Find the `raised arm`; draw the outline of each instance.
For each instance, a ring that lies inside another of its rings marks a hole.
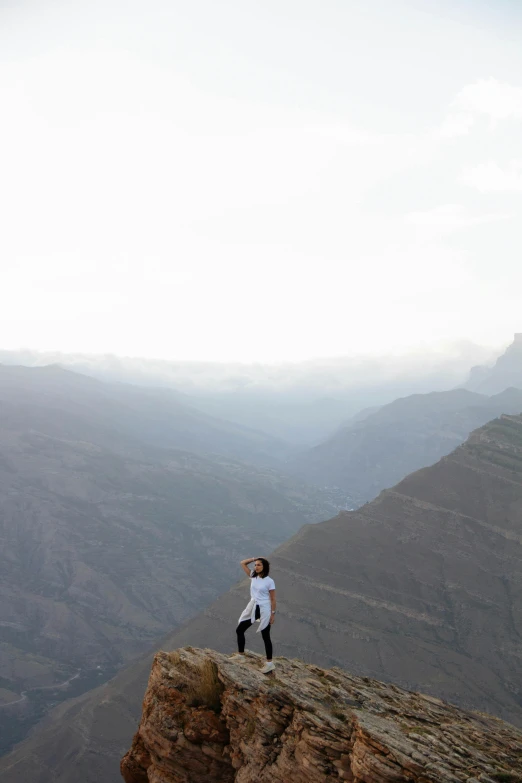
[[[255,562],[256,558],[248,558],[241,561],[241,566],[247,575],[250,576],[251,572],[251,571],[248,567],[248,563]]]

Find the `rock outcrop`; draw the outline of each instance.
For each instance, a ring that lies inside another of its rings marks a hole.
[[[433,697],[415,693],[365,677],[354,677],[338,669],[327,670],[295,660],[278,659],[276,673],[267,677],[260,673],[260,657],[249,653],[244,660],[236,661],[216,652],[188,647],[170,653],[160,652],[155,657],[144,702],[142,719],[131,748],[120,764],[125,783],[324,783],[334,779],[356,783],[386,783],[397,780],[413,783],[522,783],[522,731],[489,715],[462,711]]]

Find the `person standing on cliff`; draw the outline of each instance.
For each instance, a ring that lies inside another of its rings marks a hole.
[[[273,649],[270,634],[271,627],[275,621],[276,607],[276,600],[275,583],[269,575],[270,563],[264,558],[248,558],[241,561],[242,568],[251,579],[250,590],[251,599],[239,619],[239,623],[236,629],[238,648],[237,656],[244,656],[245,644],[245,632],[255,621],[259,621],[259,627],[257,632],[261,632],[265,647],[267,661],[261,672],[267,674],[275,669],[275,665],[272,659]],[[255,568],[251,571],[247,566],[253,562]]]

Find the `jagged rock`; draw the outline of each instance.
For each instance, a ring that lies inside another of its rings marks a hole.
[[[510,387],[522,388],[522,333],[515,333],[513,342],[497,360],[492,367],[486,367],[480,366],[472,368],[466,385],[467,389],[489,395],[498,393]]]
[[[327,670],[295,660],[277,659],[276,674],[266,677],[260,673],[261,658],[248,653],[244,661],[236,661],[214,651],[186,647],[171,653],[159,652],[155,657],[144,702],[142,719],[131,748],[120,764],[125,783],[322,783],[334,779],[356,783],[390,783],[395,780],[416,783],[522,783],[522,731],[490,715],[460,710],[434,697],[411,692],[365,677],[354,677],[338,669]]]

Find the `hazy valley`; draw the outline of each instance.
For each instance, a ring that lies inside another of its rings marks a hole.
[[[284,632],[278,651],[326,666],[335,665],[438,695],[464,706],[480,707],[519,723],[521,705],[516,691],[517,577],[515,551],[502,549],[502,541],[519,542],[517,511],[509,529],[494,520],[517,508],[517,495],[503,493],[507,473],[498,473],[500,452],[518,491],[518,418],[491,424],[439,463],[477,427],[499,415],[522,411],[522,391],[512,387],[490,397],[465,388],[406,396],[382,406],[368,406],[350,418],[345,406],[318,401],[315,412],[328,407],[334,434],[300,452],[297,442],[202,411],[201,399],[175,390],[100,381],[62,368],[2,366],[0,370],[1,599],[0,720],[4,753],[56,704],[55,709],[16,750],[0,762],[6,783],[17,783],[52,766],[54,780],[72,783],[79,770],[86,782],[115,783],[115,758],[124,751],[136,720],[152,651],[191,643],[228,651],[244,584],[225,592],[238,578],[237,562],[242,556],[275,550],[274,563],[284,600],[280,620]],[[334,517],[338,509],[354,508],[403,478],[402,483],[359,510]],[[492,637],[489,646],[479,642],[470,617]],[[273,409],[273,430],[288,410],[282,400]],[[511,375],[520,358],[513,348],[507,350]],[[490,542],[476,535],[481,530],[496,531]],[[66,764],[58,756],[63,745],[71,748]],[[487,571],[488,593],[477,589]],[[469,494],[477,497],[476,507],[469,511]],[[508,616],[514,630],[503,636]],[[490,546],[496,558],[486,564]],[[114,674],[114,680],[88,692]]]
[[[522,704],[519,686],[521,617],[522,475],[522,417],[503,417],[476,431],[464,445],[432,467],[416,472],[363,508],[305,528],[276,550],[271,558],[281,600],[275,635],[278,653],[326,666],[340,666],[353,673],[374,677],[437,696],[463,707],[487,711],[522,726]],[[50,769],[56,782],[71,783],[79,773],[85,782],[117,783],[117,763],[135,729],[152,657],[148,655],[127,667],[106,685],[56,709],[45,724],[0,763],[0,770],[10,783],[17,783],[32,776],[36,783],[45,781],[38,771]],[[244,603],[247,586],[243,581],[157,646],[168,651],[188,644],[231,651],[234,623]],[[62,747],[68,747],[67,762],[59,758]]]
[[[0,627],[0,724],[4,752],[45,709],[47,695],[51,704],[82,688],[91,687],[147,648],[163,634],[197,612],[236,580],[237,560],[259,546],[259,530],[263,530],[263,545],[268,552],[290,536],[305,522],[327,518],[337,506],[326,494],[267,467],[241,462],[227,455],[232,451],[251,453],[253,461],[260,458],[258,447],[271,439],[182,408],[166,393],[109,386],[56,367],[36,369],[0,367]],[[78,674],[68,688],[51,688]],[[191,452],[173,448],[175,444],[194,446]],[[27,690],[31,698],[20,697]]]

